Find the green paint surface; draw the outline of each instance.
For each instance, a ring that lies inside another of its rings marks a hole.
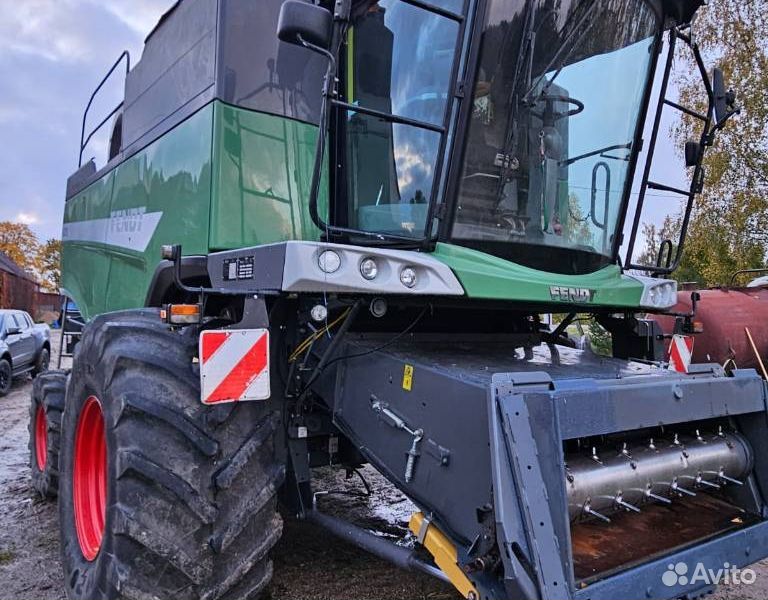
[[[83,315],[87,319],[104,311],[109,269],[109,263],[103,242],[69,241],[65,238],[62,247],[61,263],[62,267],[61,286],[78,305]],[[111,172],[65,203],[64,223],[86,222],[109,218],[115,172]]]
[[[144,306],[149,287],[160,258],[160,247],[165,244],[182,244],[184,255],[205,255],[212,251],[292,240],[317,240],[320,234],[309,218],[308,205],[317,131],[314,126],[284,118],[236,108],[215,101],[115,168],[67,202],[65,210],[65,236],[62,254],[62,289],[76,301],[87,320],[103,312]],[[159,217],[154,233],[145,245],[140,234],[150,231]],[[321,215],[327,208],[327,194],[323,193],[319,200]],[[324,181],[320,189],[328,190]]]
[[[65,210],[65,236],[62,254],[62,286],[75,301],[87,320],[103,312],[144,306],[151,279],[160,260],[160,249],[163,244],[182,243],[185,254],[208,254],[213,108],[210,104],[158,140],[113,169],[101,179],[67,202]],[[67,240],[67,226],[87,231],[91,239]],[[141,238],[156,224],[147,216],[162,213],[146,246],[142,248]]]
[[[214,112],[213,199],[211,210],[210,249],[231,249],[290,240],[318,240],[321,233],[311,221],[308,208],[312,173],[314,167],[317,127],[304,123],[216,103]],[[319,198],[320,214],[324,214],[328,196],[323,192]],[[320,189],[326,191],[328,187],[324,181]]]
[[[594,293],[590,306],[631,307],[636,308],[639,304],[643,289],[642,283],[621,274],[619,267],[612,265],[591,274],[574,276],[539,271],[471,249],[455,245],[439,243],[432,256],[449,266],[454,272],[470,298],[520,301],[521,302],[552,303],[551,286],[558,286],[591,289]]]

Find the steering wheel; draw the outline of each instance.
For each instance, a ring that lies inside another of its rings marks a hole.
[[[536,99],[535,103],[537,104],[541,100],[548,102],[562,102],[575,107],[563,113],[554,112],[553,115],[556,121],[567,117],[571,117],[581,113],[586,109],[584,103],[577,99],[562,95],[541,93]],[[536,116],[543,117],[543,112],[540,116],[537,112]]]

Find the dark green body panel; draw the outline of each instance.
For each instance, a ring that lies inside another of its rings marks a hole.
[[[290,240],[319,240],[319,231],[309,218],[308,201],[315,155],[317,128],[301,122],[256,112],[248,111],[217,103],[214,113],[213,184],[214,191],[211,212],[210,249],[231,249]],[[326,203],[324,194],[319,201],[323,207]]]
[[[539,271],[475,250],[450,244],[439,243],[433,256],[447,265],[454,271],[469,297],[481,299],[500,300],[514,299],[525,303],[552,304],[551,286],[557,286],[590,289],[593,293],[590,305],[630,308],[638,308],[644,288],[638,280],[622,274],[619,266],[611,265],[593,273],[582,275],[565,275]],[[552,311],[557,312],[556,306]]]
[[[228,249],[294,239],[318,239],[319,233],[309,219],[307,207],[317,129],[311,125],[271,115],[234,108],[217,101],[206,106],[177,127],[119,165],[66,203],[63,239],[62,288],[78,305],[87,319],[104,312],[143,306],[164,244],[182,244],[184,255],[204,255],[215,249]]]

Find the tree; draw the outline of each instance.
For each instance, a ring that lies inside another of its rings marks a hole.
[[[737,90],[741,115],[731,120],[718,137],[715,146],[708,151],[705,160],[705,187],[694,209],[687,239],[681,272],[675,275],[707,285],[725,284],[736,269],[764,267],[768,250],[768,111],[768,16],[763,0],[719,0],[703,8],[694,26],[694,35],[708,63],[721,66],[727,81]],[[706,104],[692,57],[686,57],[686,68],[678,80],[682,104],[695,107],[702,112],[706,112]],[[673,130],[679,149],[688,139],[698,139],[700,123],[685,115]]]
[[[35,265],[37,271],[41,278],[41,285],[44,290],[50,292],[58,293],[60,288],[61,276],[60,262],[61,258],[61,240],[54,239],[50,239],[44,244],[40,245],[36,256]]]
[[[27,225],[18,223],[6,222],[0,222],[0,251],[8,255],[18,266],[27,271],[32,270],[35,266],[35,260],[39,245],[38,239],[32,230]]]
[[[643,236],[645,240],[645,246],[638,258],[638,264],[651,266],[657,264],[659,251],[663,242],[670,240],[675,244],[672,249],[673,257],[676,249],[676,243],[679,239],[680,223],[678,218],[667,215],[662,225],[659,227],[652,223],[643,223],[642,228]],[[665,264],[669,255],[666,252],[661,262]]]

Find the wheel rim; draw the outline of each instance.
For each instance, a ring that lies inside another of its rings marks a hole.
[[[45,411],[42,406],[38,406],[36,411],[35,422],[35,442],[36,460],[39,471],[44,471],[47,461],[47,427]]]
[[[41,363],[41,367],[40,372],[44,372],[48,370],[50,360],[48,351],[43,349],[43,353]]]
[[[90,396],[86,401],[79,416],[75,442],[73,477],[74,515],[78,540],[83,556],[89,561],[93,561],[98,554],[102,541],[105,523],[106,503],[106,443],[103,412],[99,400],[94,396]]]

